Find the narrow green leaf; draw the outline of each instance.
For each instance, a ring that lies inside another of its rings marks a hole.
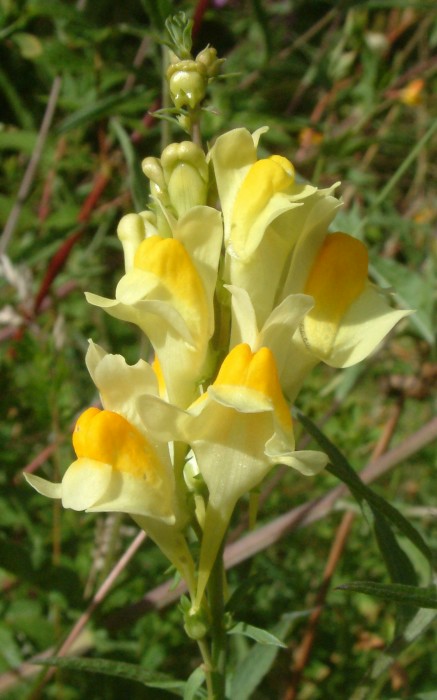
[[[0,67],[0,89],[3,94],[2,99],[2,107],[4,111],[6,105],[8,105],[14,113],[18,123],[20,126],[29,131],[33,129],[35,125],[35,118],[25,104],[25,101],[19,91],[14,84],[13,77],[8,75],[6,71],[3,71]]]
[[[271,668],[279,651],[279,647],[270,645],[258,644],[251,649],[243,660],[236,669],[231,684],[231,690],[229,697],[233,700],[249,700],[253,692]],[[284,639],[288,634],[292,626],[295,617],[291,615],[289,616],[284,616],[273,629],[273,635],[279,639]]]
[[[91,103],[86,105],[64,119],[57,128],[57,133],[63,133],[75,128],[96,120],[106,115],[113,114],[115,107],[135,99],[140,95],[144,93],[144,87],[138,86],[127,92],[121,92],[104,97],[96,100]]]
[[[164,689],[179,697],[183,697],[185,682],[176,680],[166,674],[153,671],[150,672],[137,665],[133,664],[105,659],[84,658],[74,657],[51,657],[31,662],[39,665],[48,666],[54,666],[74,671],[97,673],[127,679],[141,683],[146,686],[155,688]]]
[[[369,505],[373,511],[377,511],[387,518],[404,535],[412,542],[428,561],[431,561],[432,553],[420,534],[410,522],[394,507],[364,484],[343,455],[338,449],[318,428],[309,418],[296,409],[295,412],[299,420],[328,456],[331,462],[326,469],[346,484],[355,498],[359,503],[363,498]]]
[[[141,211],[146,208],[148,201],[148,193],[147,180],[142,171],[131,141],[127,133],[119,121],[115,119],[111,119],[110,125],[120,143],[122,149],[129,169],[129,184],[133,199],[136,211]]]
[[[37,138],[37,134],[35,131],[27,130],[16,130],[9,129],[0,132],[0,150],[15,150],[26,154],[30,154],[33,152]]]
[[[206,697],[205,692],[200,690],[202,685],[205,681],[205,673],[203,668],[200,666],[191,673],[191,674],[186,683],[184,692],[183,696],[183,700],[195,700],[195,698],[202,698]]]
[[[155,30],[159,32],[164,31],[165,22],[166,18],[171,14],[172,8],[170,0],[159,0],[159,3],[155,0],[141,0],[141,3],[149,19],[153,25]]]
[[[228,632],[228,634],[239,634],[250,638],[260,644],[276,646],[286,648],[285,644],[273,634],[265,630],[243,622],[238,622]]]
[[[437,609],[437,586],[431,586],[423,588],[401,584],[381,584],[369,581],[356,581],[338,586],[336,590],[343,590],[349,592],[357,592],[381,598],[387,601],[429,609]]]
[[[410,316],[410,321],[425,340],[432,345],[435,341],[435,331],[433,313],[435,298],[429,291],[435,287],[432,270],[424,270],[420,275],[409,268],[407,272],[405,266],[391,259],[379,257],[375,263],[370,268],[372,277],[381,287],[393,287],[394,291],[394,296],[400,307],[414,309],[415,313]]]
[[[392,582],[416,586],[418,582],[415,570],[409,558],[398,542],[392,530],[384,517],[376,510],[374,512],[374,530],[378,545],[383,557]]]

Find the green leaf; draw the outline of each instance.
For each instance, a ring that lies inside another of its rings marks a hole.
[[[133,88],[128,92],[119,92],[94,101],[86,105],[64,119],[58,127],[56,133],[63,133],[113,113],[115,107],[135,99],[140,95],[144,94],[144,87],[139,86]]]
[[[148,201],[148,193],[147,180],[142,171],[131,141],[127,133],[118,120],[112,118],[110,125],[120,143],[122,149],[129,169],[129,185],[132,195],[136,211],[141,211],[146,208]]]
[[[16,43],[23,58],[28,59],[34,59],[38,57],[42,54],[43,50],[42,44],[38,37],[32,34],[25,32],[17,32],[12,36],[12,40]]]
[[[401,634],[397,636],[391,644],[379,654],[363,679],[354,692],[350,700],[367,700],[370,696],[371,690],[383,675],[393,664],[401,653],[407,649],[435,620],[437,613],[433,610],[421,608],[407,625]]]
[[[72,605],[80,605],[81,597],[81,586],[79,578],[77,574],[73,569],[62,566],[54,566],[45,562],[44,567],[40,569],[35,569],[33,565],[30,552],[24,547],[6,540],[0,539],[0,556],[1,566],[4,570],[8,571],[20,579],[38,587],[43,590],[60,591]]]
[[[376,509],[373,513],[374,517],[374,530],[379,548],[384,558],[385,563],[391,579],[394,583],[401,583],[414,586],[417,585],[417,575],[413,566],[409,558],[398,542],[385,518]]]
[[[437,586],[421,587],[412,586],[401,584],[380,584],[376,582],[366,581],[355,581],[338,586],[337,589],[349,592],[357,592],[377,597],[387,601],[429,609],[437,609]]]
[[[31,662],[39,665],[50,666],[54,666],[74,671],[97,673],[126,679],[138,682],[148,687],[164,689],[179,697],[183,697],[185,682],[176,680],[164,673],[150,672],[137,665],[133,664],[105,659],[84,658],[74,657],[51,657],[44,659],[38,660]]]
[[[238,622],[228,632],[228,634],[239,634],[250,638],[260,644],[276,646],[286,648],[285,644],[273,634],[265,630],[243,622]]]
[[[203,668],[200,666],[194,670],[188,679],[186,683],[184,692],[183,696],[183,700],[195,700],[195,698],[206,697],[205,691],[198,692],[205,681],[205,673]]]
[[[279,651],[279,647],[271,644],[256,644],[248,653],[243,660],[237,667],[232,678],[231,689],[229,696],[233,700],[249,700],[254,691],[271,668]],[[272,635],[279,640],[285,639],[288,634],[295,620],[300,617],[309,613],[309,611],[298,612],[284,615],[275,627],[273,628]]]
[[[425,269],[421,275],[410,269],[406,270],[404,266],[393,260],[379,257],[375,265],[371,265],[371,274],[378,284],[384,287],[391,287],[396,290],[394,295],[400,306],[416,310],[414,314],[410,316],[410,321],[425,340],[432,345],[435,341],[435,327],[433,315],[434,297],[429,290],[435,288],[435,280],[431,269]]]
[[[4,150],[19,151],[29,155],[33,152],[37,138],[36,132],[28,130],[8,129],[0,132],[0,150]]]
[[[410,540],[425,557],[429,562],[432,558],[431,551],[420,534],[410,522],[394,507],[364,484],[343,455],[309,418],[296,409],[295,412],[299,420],[328,456],[331,462],[326,469],[347,485],[353,495],[360,504],[363,499],[368,503],[373,512],[377,511],[389,521],[398,528],[398,530]]]

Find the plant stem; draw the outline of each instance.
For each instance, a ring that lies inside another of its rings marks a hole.
[[[211,572],[208,587],[208,596],[211,615],[211,664],[212,662],[211,675],[212,691],[211,700],[225,700],[226,662],[226,648],[227,644],[226,633],[224,622],[224,577],[223,554],[223,546],[217,557]]]

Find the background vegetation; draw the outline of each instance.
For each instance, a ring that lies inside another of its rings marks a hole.
[[[186,642],[172,591],[161,586],[169,577],[159,550],[145,542],[121,569],[110,591],[97,592],[137,534],[129,518],[64,511],[23,484],[22,469],[39,470],[56,480],[72,459],[69,435],[77,413],[97,399],[83,362],[88,337],[135,362],[140,352],[138,334],[84,302],[84,289],[110,296],[122,270],[122,255],[114,231],[121,214],[144,207],[149,193],[138,163],[147,155],[159,155],[163,126],[151,113],[161,106],[162,54],[158,40],[166,15],[181,9],[194,16],[195,49],[215,45],[232,77],[212,85],[213,112],[204,117],[205,140],[232,127],[270,125],[261,148],[289,156],[301,176],[322,187],[341,179],[344,204],[337,227],[361,237],[370,245],[373,277],[384,286],[395,286],[399,302],[418,311],[399,326],[381,350],[364,365],[338,374],[321,368],[302,393],[300,407],[312,416],[358,470],[373,459],[381,472],[387,450],[390,467],[374,487],[408,516],[434,549],[437,541],[435,498],[435,390],[437,372],[434,353],[437,201],[437,10],[434,2],[397,0],[228,0],[214,1],[127,0],[111,3],[106,0],[0,0],[1,180],[0,211],[5,227],[0,241],[1,261],[0,358],[1,364],[0,485],[0,695],[8,700],[151,698],[170,698],[169,691],[145,688],[135,681],[62,669],[50,678],[26,661],[43,652],[54,653],[88,609],[90,620],[64,652],[141,664],[143,668],[185,678],[198,663],[195,645]],[[388,582],[388,575],[366,521],[345,493],[333,509],[329,503],[320,517],[268,542],[257,533],[259,554],[235,567],[230,580],[239,592],[239,618],[283,635],[288,649],[254,648],[247,682],[238,697],[314,700],[334,698],[437,698],[436,628],[431,615],[417,641],[391,658],[374,691],[358,696],[355,688],[395,634],[396,604],[335,589],[338,585],[359,579]],[[276,474],[263,495],[259,526],[329,491],[337,482],[329,473],[310,482],[291,473]],[[234,665],[240,663],[251,644],[236,635],[232,641]],[[247,517],[244,503],[234,522],[236,537]],[[263,682],[250,694],[256,668]],[[424,562],[412,554],[420,579]],[[308,613],[322,604],[320,618]],[[184,139],[175,129],[171,138]]]

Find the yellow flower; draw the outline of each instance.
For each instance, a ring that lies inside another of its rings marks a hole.
[[[91,407],[78,418],[73,435],[73,444],[77,458],[67,469],[61,483],[54,483],[33,474],[25,474],[28,483],[41,494],[50,498],[61,499],[64,507],[87,512],[120,512],[128,514],[143,528],[180,572],[187,582],[190,592],[194,593],[194,565],[182,531],[183,522],[178,522],[179,513],[176,503],[175,485],[167,447],[159,449],[149,441],[147,437],[121,415],[108,410],[101,410]]]
[[[321,361],[333,367],[347,367],[357,363],[372,353],[398,321],[411,313],[407,310],[392,310],[383,291],[368,281],[368,257],[366,248],[360,241],[344,233],[323,234],[323,229],[316,227],[305,231],[295,248],[277,306],[260,329],[251,300],[245,290],[232,286],[233,328],[231,343],[248,342],[253,350],[263,345],[270,347],[276,359],[282,388],[290,402],[294,400],[310,370]]]
[[[296,452],[290,413],[282,392],[273,354],[266,346],[253,353],[247,344],[240,344],[229,353],[222,364],[216,379],[206,392],[183,413],[154,397],[141,397],[139,404],[145,414],[149,415],[149,426],[160,439],[180,439],[191,446],[200,472],[208,489],[209,497],[205,515],[196,599],[200,603],[211,569],[224,536],[237,500],[259,484],[275,464],[281,463],[292,467],[306,475],[312,475],[324,468],[327,462],[325,454],[311,451]]]
[[[145,516],[158,519],[170,524],[175,523],[174,488],[170,464],[163,459],[143,434],[122,416],[111,411],[89,408],[78,418],[73,435],[73,444],[77,458],[66,471],[61,484],[53,484],[35,475],[26,475],[27,480],[42,494],[52,498],[61,498],[64,507],[91,512],[122,512],[137,516]]]
[[[246,290],[251,298],[258,324],[262,325],[274,307],[281,280],[293,249],[305,226],[317,226],[320,218],[329,226],[339,202],[330,195],[336,186],[326,190],[320,190],[308,184],[298,184],[295,179],[293,166],[286,158],[279,156],[258,160],[256,150],[259,138],[266,129],[260,129],[252,135],[245,129],[235,129],[218,138],[211,151],[211,157],[224,219],[224,233],[226,252],[224,278],[226,283]]]
[[[422,102],[423,98],[423,90],[425,85],[425,81],[420,78],[410,81],[406,86],[406,87],[399,91],[399,97],[400,101],[409,106],[416,106]]]
[[[87,301],[102,308],[112,316],[138,325],[149,338],[160,364],[169,400],[181,406],[188,406],[198,393],[198,383],[202,379],[208,360],[208,343],[214,331],[214,310],[213,303],[222,238],[222,227],[220,213],[209,207],[199,206],[192,209],[178,221],[171,238],[163,238],[157,235],[146,238],[136,247],[131,266],[118,284],[114,300],[87,293]],[[140,226],[137,220],[127,221],[124,228]]]

